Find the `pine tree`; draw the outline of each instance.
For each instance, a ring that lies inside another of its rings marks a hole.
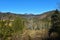
[[[58,34],[60,37],[60,19],[59,15],[60,15],[58,10],[56,10],[51,17],[51,24],[52,24],[50,29],[49,32],[49,37],[51,33],[54,32]]]

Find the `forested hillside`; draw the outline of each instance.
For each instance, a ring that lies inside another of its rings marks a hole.
[[[49,37],[48,35],[49,29],[50,29],[52,24],[51,23],[51,17],[55,12],[57,10],[51,10],[53,11],[49,11],[38,15],[28,14],[29,15],[25,14],[17,14],[9,12],[3,13],[4,12],[0,12],[0,40],[42,40],[43,38],[43,40]],[[58,15],[59,17],[60,15],[60,14]],[[59,12],[59,11],[58,10],[58,12]]]

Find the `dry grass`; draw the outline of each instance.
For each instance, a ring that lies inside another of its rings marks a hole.
[[[42,37],[43,38],[48,37],[48,30],[46,29],[43,29],[39,30],[25,30],[23,34],[21,35],[24,36],[28,35],[33,38],[38,37]]]

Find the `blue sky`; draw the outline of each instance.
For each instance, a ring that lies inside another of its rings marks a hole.
[[[57,5],[59,2],[59,0],[0,0],[0,12],[7,12],[18,13],[22,14],[26,13],[30,14],[31,13],[35,14],[39,14],[47,11],[56,9],[58,5]]]

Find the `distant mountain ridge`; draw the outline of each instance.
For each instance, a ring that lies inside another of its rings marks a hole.
[[[28,14],[18,14],[7,12],[6,13],[0,12],[0,19],[8,19],[10,16],[10,19],[13,19],[17,17],[28,18],[33,17],[34,18],[41,19],[48,18],[53,14],[55,10],[50,11],[46,12],[45,12],[41,14],[37,15],[31,14],[26,15]]]

